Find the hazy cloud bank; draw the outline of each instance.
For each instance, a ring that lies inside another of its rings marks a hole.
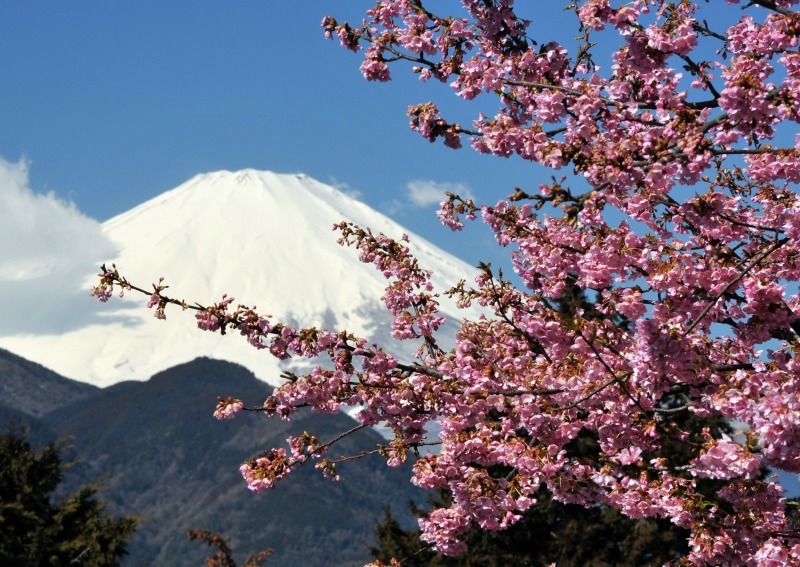
[[[385,213],[392,214],[413,208],[422,208],[437,205],[446,199],[446,192],[456,194],[465,199],[475,199],[474,194],[468,185],[462,183],[446,182],[438,182],[430,180],[417,179],[407,182],[405,189],[405,195],[403,199],[394,199],[381,207]]]
[[[469,187],[466,184],[445,182],[442,183],[429,180],[412,180],[407,185],[407,189],[409,198],[412,203],[417,206],[422,207],[438,204],[446,199],[445,193],[448,192],[458,195],[464,199],[470,198],[474,197]]]
[[[93,310],[88,294],[87,280],[97,271],[99,261],[114,255],[116,249],[102,231],[99,223],[81,213],[74,204],[62,201],[52,194],[37,194],[29,187],[28,164],[24,159],[14,164],[0,157],[0,236],[0,292],[4,300],[4,317],[0,318],[0,336],[33,333],[57,333],[84,323]]]

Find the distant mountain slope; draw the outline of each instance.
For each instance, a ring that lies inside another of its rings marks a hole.
[[[0,348],[0,403],[8,406],[21,413],[38,418],[57,408],[91,396],[98,391],[97,387],[81,382],[65,378],[42,366]]]
[[[383,343],[389,342],[389,320],[381,301],[386,281],[373,266],[360,263],[356,251],[338,246],[332,224],[347,220],[397,238],[408,230],[354,198],[304,175],[285,175],[252,170],[234,172],[220,171],[201,175],[103,224],[103,230],[119,249],[117,256],[106,259],[116,262],[122,273],[145,288],[164,275],[170,292],[185,300],[212,303],[225,292],[290,324],[346,329]],[[0,337],[0,345],[65,375],[102,386],[125,380],[144,380],[159,371],[204,355],[245,365],[260,378],[275,384],[283,366],[266,353],[255,351],[238,337],[197,332],[192,314],[168,309],[166,322],[156,321],[144,306],[146,298],[132,292],[101,305],[86,296],[96,268],[87,273],[84,289],[70,306],[85,305],[84,317],[74,318],[74,327],[46,336],[23,335]],[[439,291],[447,290],[461,279],[471,279],[476,270],[416,235],[410,234],[412,248],[423,267],[432,270]],[[452,316],[446,334],[453,336],[463,314],[444,297],[442,308]],[[419,346],[409,344],[404,352],[410,354]]]
[[[261,404],[271,389],[241,366],[203,358],[156,375],[148,382],[126,382],[111,386],[78,403],[54,411],[44,419],[52,429],[75,436],[75,451],[86,461],[75,468],[73,482],[97,478],[98,474],[113,473],[106,497],[112,500],[120,513],[147,516],[129,547],[131,556],[125,565],[199,565],[204,547],[186,540],[186,529],[195,528],[218,530],[229,536],[232,548],[243,553],[273,547],[277,552],[268,562],[269,566],[302,566],[357,565],[368,559],[366,542],[371,539],[373,522],[386,504],[403,511],[408,499],[418,494],[408,482],[410,469],[389,469],[379,457],[340,465],[341,481],[324,480],[319,472],[308,466],[293,474],[270,493],[250,494],[237,469],[241,462],[272,446],[285,446],[286,437],[308,431],[325,440],[355,424],[345,415],[304,414],[289,422],[270,420],[259,414],[248,414],[224,423],[212,418],[216,395],[233,395],[252,405]],[[331,450],[330,456],[373,448],[383,440],[372,431],[363,431]]]
[[[28,439],[36,449],[42,448],[49,443],[59,440],[59,435],[39,419],[21,411],[17,410],[11,406],[4,403],[0,403],[0,432],[4,433],[10,429],[22,428],[27,431]]]

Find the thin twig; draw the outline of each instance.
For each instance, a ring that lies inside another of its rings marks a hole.
[[[768,256],[787,242],[789,238],[784,238],[777,241],[748,265],[735,279],[730,282],[720,291],[712,299],[694,321],[688,325],[682,336],[685,338],[700,322],[708,313],[720,298],[726,294],[737,284],[755,267],[760,263]]]

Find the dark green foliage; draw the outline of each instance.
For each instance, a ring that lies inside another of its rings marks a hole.
[[[132,535],[139,520],[132,517],[114,518],[107,514],[105,503],[96,497],[102,485],[95,483],[83,486],[73,494],[58,502],[53,502],[52,495],[62,480],[67,466],[62,462],[60,450],[53,442],[37,452],[29,441],[25,430],[11,427],[0,438],[0,565],[36,566],[61,565],[103,566],[116,565],[126,553],[125,543]]]
[[[378,543],[370,548],[375,558],[388,563],[392,557],[402,560],[403,567],[500,567],[512,565],[521,567],[547,565],[555,562],[559,567],[652,566],[660,565],[687,552],[686,532],[666,521],[657,519],[631,520],[610,507],[596,507],[588,509],[575,504],[562,504],[553,500],[546,491],[541,490],[538,505],[525,514],[517,524],[502,532],[490,532],[475,527],[466,534],[465,540],[470,551],[458,557],[446,557],[435,552],[420,541],[418,530],[404,530],[387,510],[383,521],[375,526]],[[438,506],[448,503],[447,493],[441,492],[430,504]],[[412,506],[412,510],[418,515],[424,514],[423,510]]]

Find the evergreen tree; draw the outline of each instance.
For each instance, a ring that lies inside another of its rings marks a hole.
[[[117,565],[126,552],[125,545],[137,526],[140,518],[130,517],[115,518],[108,514],[105,502],[97,498],[102,483],[96,482],[83,486],[73,494],[58,502],[53,501],[52,495],[62,480],[68,465],[62,462],[61,449],[53,442],[37,452],[28,440],[27,430],[11,427],[0,438],[0,566],[54,566],[63,565],[100,566]]]

